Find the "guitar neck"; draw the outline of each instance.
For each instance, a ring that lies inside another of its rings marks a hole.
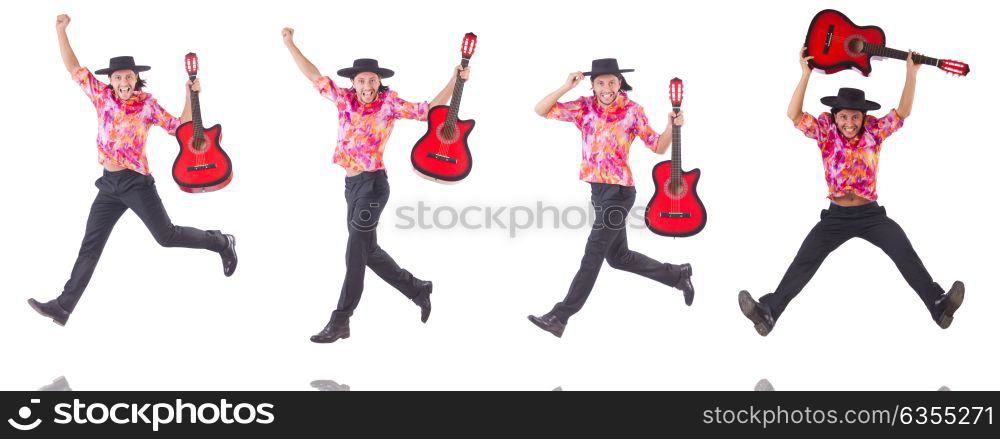
[[[191,102],[192,120],[194,124],[194,128],[196,137],[201,137],[203,130],[202,118],[200,109],[199,92],[194,91],[190,91],[191,97]],[[196,75],[190,75],[189,78],[192,82],[196,79]]]
[[[671,166],[672,170],[672,178],[679,179],[681,174],[681,127],[673,124],[672,129],[672,162]],[[680,111],[680,107],[676,106],[673,109],[675,117]],[[669,123],[673,123],[671,120]]]
[[[456,79],[449,107],[449,110],[446,122],[449,125],[453,125],[457,120],[458,111],[461,103],[465,80],[459,75]],[[463,58],[461,64],[463,68],[469,66],[469,58]]]
[[[890,48],[876,44],[864,43],[862,51],[870,55],[897,59],[905,61],[909,56],[908,52]],[[917,54],[914,54],[914,62],[937,67],[940,64],[938,59]]]

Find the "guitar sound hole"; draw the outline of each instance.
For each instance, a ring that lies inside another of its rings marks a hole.
[[[443,124],[438,128],[437,132],[437,136],[439,141],[444,144],[450,144],[454,143],[457,139],[458,135],[458,129],[454,126],[448,126],[447,124]]]
[[[678,199],[682,198],[686,195],[688,191],[688,187],[686,181],[682,180],[676,181],[669,181],[664,184],[664,191],[667,197],[671,199]]]
[[[861,37],[856,35],[849,37],[845,40],[845,50],[850,56],[855,57],[863,56],[863,52],[865,40]]]
[[[189,148],[193,153],[200,154],[205,152],[207,148],[207,143],[205,137],[200,137],[192,138],[192,139],[189,145]]]

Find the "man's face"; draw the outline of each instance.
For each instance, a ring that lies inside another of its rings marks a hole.
[[[110,76],[110,84],[118,98],[122,100],[127,100],[133,95],[138,78],[137,74],[131,70],[121,70],[113,72]]]
[[[374,101],[377,96],[377,92],[381,84],[380,79],[377,74],[370,72],[362,72],[355,76],[353,80],[353,85],[359,99],[363,103],[370,103]]]
[[[841,110],[836,113],[835,122],[842,135],[847,138],[853,138],[859,133],[863,125],[863,121],[864,117],[862,112],[857,110]]]
[[[615,75],[611,74],[606,74],[594,78],[592,82],[592,86],[594,94],[603,105],[610,105],[617,98],[621,85],[619,78]]]

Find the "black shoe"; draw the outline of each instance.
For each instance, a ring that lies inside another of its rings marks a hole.
[[[428,320],[431,312],[431,306],[430,295],[432,292],[433,286],[431,281],[422,281],[420,284],[423,291],[412,300],[421,308],[421,322],[425,324]]]
[[[942,297],[935,302],[934,306],[942,311],[937,320],[937,324],[943,329],[949,328],[953,320],[955,311],[961,306],[964,300],[965,290],[964,283],[960,281],[956,281],[948,292]]]
[[[238,261],[235,249],[235,236],[228,234],[222,235],[226,240],[226,246],[220,253],[222,259],[224,270],[225,277],[230,277],[235,271]]]
[[[746,290],[739,292],[738,298],[741,311],[746,317],[752,321],[758,333],[762,336],[767,336],[774,327],[775,321],[770,312],[756,301],[752,297]]]
[[[345,339],[350,337],[350,330],[347,322],[342,322],[334,316],[321,332],[311,337],[310,340],[315,343],[332,343],[340,339]]]
[[[44,316],[52,319],[52,321],[61,326],[65,326],[66,323],[70,315],[70,312],[66,311],[57,301],[56,299],[43,303],[39,302],[32,298],[33,299],[28,299],[28,303],[35,311]]]
[[[685,304],[688,306],[692,305],[694,299],[695,291],[691,281],[692,273],[692,268],[690,264],[684,264],[680,266],[681,281],[674,287],[683,292]]]
[[[527,319],[540,328],[554,335],[560,339],[565,329],[566,324],[560,321],[557,316],[556,316],[550,312],[540,317],[529,315]]]

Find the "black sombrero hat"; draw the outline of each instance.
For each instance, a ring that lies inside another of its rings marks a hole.
[[[582,75],[589,76],[594,76],[594,77],[607,74],[612,74],[619,75],[622,73],[634,72],[634,69],[620,69],[617,60],[613,58],[607,58],[594,60],[593,59],[591,71],[585,72]]]
[[[394,71],[392,70],[380,67],[377,60],[364,58],[355,60],[352,67],[341,69],[337,71],[337,75],[342,77],[351,78],[362,72],[371,72],[377,74],[382,79],[388,78],[394,76]]]
[[[881,105],[875,102],[866,100],[864,91],[852,88],[841,88],[836,96],[829,96],[821,99],[822,103],[833,108],[864,111],[880,110]]]
[[[109,67],[95,71],[94,75],[109,75],[115,71],[126,70],[131,70],[137,73],[147,71],[151,69],[149,66],[139,65],[135,64],[133,57],[129,56],[118,56],[110,59],[109,63]]]

